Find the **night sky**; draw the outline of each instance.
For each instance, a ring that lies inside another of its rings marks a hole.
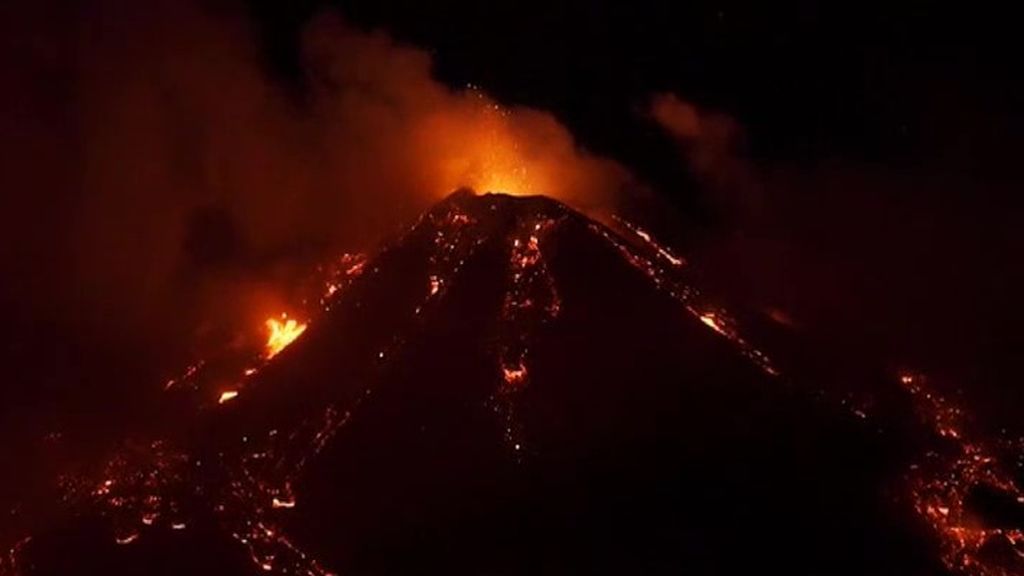
[[[714,292],[782,318],[829,357],[931,371],[950,393],[962,392],[986,428],[1023,428],[1024,392],[1019,381],[1021,294],[1020,155],[1024,141],[1024,102],[1014,18],[976,4],[953,9],[926,2],[582,2],[249,1],[157,2],[150,8],[113,0],[101,2],[11,2],[0,9],[2,165],[2,305],[6,318],[0,345],[3,403],[0,420],[16,454],[29,461],[22,440],[55,429],[116,432],[136,418],[133,402],[151,402],[152,385],[215,337],[217,322],[247,322],[246,310],[223,311],[241,286],[258,288],[250,302],[280,299],[282,279],[336,250],[372,246],[428,204],[388,189],[414,180],[419,160],[395,161],[394,182],[377,179],[393,166],[385,154],[374,154],[364,175],[357,136],[378,132],[373,126],[324,134],[316,131],[332,92],[317,58],[363,61],[363,34],[378,33],[386,62],[393,42],[424,57],[441,89],[417,76],[421,62],[390,82],[436,91],[458,108],[460,91],[472,85],[503,106],[545,110],[567,129],[580,149],[620,164],[635,191],[620,208],[692,260]],[[700,130],[681,136],[657,118],[651,103],[669,93],[701,117]],[[405,134],[386,130],[374,150],[399,149]],[[356,99],[363,87],[342,78],[337,92]],[[316,43],[349,37],[326,56],[309,46]],[[339,112],[342,119],[362,118],[359,107]],[[300,189],[282,206],[267,200]]]

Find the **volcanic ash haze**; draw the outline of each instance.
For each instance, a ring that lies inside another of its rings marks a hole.
[[[342,251],[372,246],[459,186],[516,193],[541,192],[592,212],[608,211],[630,179],[622,166],[579,150],[568,131],[549,114],[528,108],[502,106],[473,87],[453,89],[433,79],[431,58],[425,51],[395,42],[384,33],[356,30],[329,13],[309,23],[291,75],[273,72],[243,14],[229,7],[164,0],[144,3],[102,0],[63,19],[33,10],[40,38],[24,38],[24,30],[14,30],[8,39],[46,74],[18,65],[10,89],[3,92],[14,130],[30,144],[4,151],[4,170],[12,189],[27,192],[4,197],[5,229],[16,239],[2,247],[14,267],[3,295],[73,325],[71,329],[126,345],[143,342],[162,349],[172,342],[192,342],[194,326],[260,321],[289,300],[290,280],[303,268]],[[57,111],[54,103],[33,96],[59,87],[69,103]]]
[[[1022,523],[1005,513],[1021,495],[988,445],[970,440],[953,406],[932,394],[918,374],[873,383],[886,393],[869,399],[827,394],[802,382],[800,367],[779,364],[754,345],[754,333],[783,350],[785,340],[754,320],[741,332],[742,311],[729,311],[698,291],[686,263],[639,229],[620,221],[621,235],[550,199],[460,192],[428,211],[411,230],[369,259],[347,257],[306,330],[269,360],[260,351],[229,381],[232,399],[221,403],[226,378],[194,371],[168,389],[168,396],[196,400],[196,414],[175,416],[166,436],[120,449],[98,473],[65,482],[74,514],[18,545],[11,557],[21,574],[140,573],[240,574],[529,573],[539,572],[740,574],[782,565],[793,574],[945,574],[1006,575],[1018,573]],[[996,518],[977,505],[980,484],[1005,514]]]

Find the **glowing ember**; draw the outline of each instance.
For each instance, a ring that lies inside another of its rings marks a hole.
[[[364,269],[365,261],[365,255],[346,255],[347,259],[344,261],[351,264],[344,271],[345,276],[351,277],[360,275]]]
[[[290,499],[282,500],[275,497],[272,500],[272,508],[283,508],[290,509],[295,507],[295,499]]]
[[[511,389],[518,388],[525,382],[527,374],[527,370],[524,364],[521,363],[514,367],[505,366],[502,368],[505,384]]]
[[[708,326],[717,332],[724,335],[726,334],[722,326],[718,322],[714,314],[712,313],[707,313],[699,316],[701,322]]]
[[[286,314],[282,314],[281,319],[271,318],[266,320],[265,324],[268,330],[268,338],[265,347],[265,355],[267,359],[273,358],[293,342],[306,330],[307,326],[305,323],[299,323],[294,319],[289,319]]]
[[[514,132],[509,112],[487,101],[481,94],[476,93],[483,106],[479,107],[477,116],[473,119],[471,139],[473,145],[448,156],[442,168],[445,173],[442,188],[445,192],[451,189],[451,182],[483,192],[500,192],[513,195],[532,194],[539,190],[551,189],[552,167],[531,160],[522,149],[520,140]]]
[[[996,458],[996,451],[976,439],[970,439],[964,427],[964,417],[960,408],[927,386],[927,379],[919,375],[904,373],[898,379],[913,397],[920,414],[944,444],[940,449],[929,451],[923,460],[912,466],[908,479],[914,508],[932,527],[941,540],[941,559],[949,569],[957,572],[982,576],[1006,576],[1017,573],[984,553],[985,548],[997,544],[1005,545],[1017,558],[1024,558],[1024,529],[984,525],[970,510],[967,503],[969,493],[978,486],[985,486],[1015,498],[1019,503],[1024,497],[1022,491]]]
[[[139,533],[133,533],[123,537],[119,537],[115,538],[115,542],[120,545],[125,545],[130,544],[135,541],[139,538]]]
[[[221,393],[218,399],[218,404],[223,404],[236,398],[239,394],[239,392],[235,390],[228,390]]]
[[[184,373],[178,377],[169,379],[165,384],[164,389],[165,391],[170,389],[183,381],[186,381],[193,377],[203,366],[205,362],[199,362],[188,367]]]

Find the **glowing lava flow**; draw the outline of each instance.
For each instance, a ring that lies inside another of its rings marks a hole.
[[[270,360],[297,339],[307,329],[307,324],[303,323],[299,323],[294,319],[287,318],[287,314],[282,314],[280,321],[276,318],[268,318],[265,323],[269,333],[265,348],[265,357]]]
[[[92,505],[113,522],[113,542],[128,547],[162,530],[183,531],[193,525],[184,518],[185,509],[212,500],[220,527],[246,548],[255,566],[263,572],[327,576],[331,574],[299,548],[276,525],[273,513],[286,512],[297,506],[290,482],[305,464],[348,419],[348,412],[341,414],[329,406],[323,423],[311,422],[308,439],[302,434],[308,426],[292,432],[288,447],[275,445],[277,430],[269,431],[265,445],[253,437],[242,437],[243,455],[240,462],[221,459],[209,462],[176,450],[160,439],[147,445],[123,445],[105,465],[99,478],[61,477],[62,501],[71,506]],[[164,391],[187,387],[196,391],[212,384],[225,366],[249,365],[238,370],[239,379],[231,387],[214,392],[218,405],[236,400],[248,379],[258,373],[262,366],[296,340],[308,326],[284,315],[266,320],[267,337],[261,349],[245,351],[245,359],[234,353],[195,363],[180,375],[165,382]],[[320,309],[326,312],[341,297],[345,289],[363,274],[364,254],[345,254],[334,263],[320,268],[313,279]],[[17,573],[18,561],[27,538],[12,546],[7,558],[0,557],[0,574],[6,576],[9,566]],[[216,469],[228,479],[224,484],[210,484],[205,471]],[[264,462],[272,462],[275,473],[254,471]],[[301,455],[297,463],[289,460],[292,449]]]
[[[541,242],[545,234],[558,225],[559,221],[549,218],[527,219],[519,224],[519,229],[512,239],[509,260],[510,277],[501,312],[502,326],[502,342],[499,359],[502,381],[498,391],[495,410],[504,419],[505,441],[517,452],[521,451],[525,441],[523,432],[516,418],[515,395],[528,384],[529,378],[527,363],[530,341],[539,327],[560,314],[561,301],[541,251]]]
[[[281,424],[281,429],[246,430],[236,450],[217,455],[190,456],[161,441],[123,448],[96,477],[69,487],[80,499],[95,504],[112,520],[115,542],[130,548],[161,530],[194,530],[208,520],[184,515],[197,504],[212,507],[212,521],[246,550],[256,570],[283,575],[327,576],[330,572],[289,538],[284,520],[308,505],[292,491],[305,468],[346,425],[370,393],[373,381],[366,382],[365,394],[351,401],[327,401],[297,423]],[[970,512],[969,493],[979,485],[990,486],[1024,504],[1024,495],[997,463],[992,448],[967,439],[959,409],[927,389],[921,376],[904,374],[898,380],[911,394],[943,448],[924,455],[908,476],[914,510],[937,532],[946,568],[976,576],[1007,576],[1024,573],[991,561],[986,556],[993,547],[1024,560],[1024,534],[1017,528],[983,526]],[[535,452],[522,425],[522,392],[540,375],[533,356],[546,324],[558,318],[563,306],[547,257],[554,252],[555,230],[573,216],[551,212],[519,214],[501,239],[504,291],[491,359],[496,386],[487,404],[504,430],[504,440],[517,459]],[[589,229],[604,239],[617,255],[680,305],[682,317],[714,332],[771,375],[777,374],[766,356],[742,338],[735,319],[724,308],[709,304],[691,285],[683,259],[657,243],[649,233],[621,219],[623,237],[598,223],[588,222]],[[493,227],[485,215],[451,204],[425,214],[409,234],[427,232],[428,269],[413,281],[422,284],[422,300],[413,302],[416,321],[424,325],[458,282],[462,268],[491,238]],[[234,373],[250,377],[305,332],[307,325],[283,315],[266,320],[267,342],[252,339],[246,358],[232,358]],[[365,255],[345,256],[333,265],[316,296],[323,312],[344,301],[345,289],[364,272]],[[203,373],[218,368],[199,361],[164,387],[178,389],[184,381],[193,386]],[[395,334],[389,346],[371,349],[376,362],[391,362],[400,356],[401,334]],[[247,383],[243,377],[225,389],[205,390],[221,404],[234,400]],[[7,566],[15,566],[26,538],[11,548],[7,560],[0,556],[0,575]],[[295,308],[302,317],[315,318],[313,310]]]
[[[924,375],[904,373],[898,379],[913,397],[918,411],[940,441],[939,449],[927,451],[923,461],[913,464],[908,478],[913,507],[931,526],[940,539],[941,559],[949,570],[980,576],[1012,576],[1024,572],[1024,530],[1018,527],[988,525],[971,510],[968,503],[970,493],[979,488],[994,490],[1024,505],[1024,493],[1002,466],[991,448],[979,441],[969,438],[961,409],[928,387]]]
[[[238,396],[239,392],[235,390],[228,390],[222,392],[218,398],[218,403],[223,404],[234,399]]]
[[[623,226],[642,240],[644,244],[653,249],[659,257],[675,267],[680,267],[686,265],[686,260],[675,255],[671,250],[655,241],[650,234],[640,227],[618,216],[613,216],[614,221]]]
[[[706,325],[711,328],[715,331],[722,335],[726,335],[726,333],[722,326],[720,326],[716,317],[713,312],[710,312],[699,315],[700,320]]]
[[[703,302],[699,292],[693,288],[682,274],[686,261],[655,241],[651,235],[636,225],[616,216],[614,220],[637,238],[643,250],[636,249],[604,226],[592,222],[588,225],[592,231],[605,239],[627,263],[648,277],[654,286],[666,293],[682,305],[685,310],[706,326],[733,343],[741,353],[771,376],[780,376],[779,371],[769,357],[742,337],[736,327],[736,323],[724,308]]]

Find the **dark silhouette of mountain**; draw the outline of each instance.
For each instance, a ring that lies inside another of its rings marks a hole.
[[[966,441],[953,408],[928,392],[917,374],[863,383],[864,389],[891,390],[875,404],[858,402],[814,380],[829,372],[801,361],[809,353],[785,338],[784,330],[701,294],[685,261],[630,224],[601,225],[548,198],[458,193],[437,205],[404,235],[364,262],[353,263],[300,338],[230,389],[239,394],[219,404],[211,387],[195,415],[176,420],[173,437],[126,446],[93,478],[72,482],[67,515],[19,545],[6,566],[12,573],[35,574],[581,574],[744,574],[777,570],[790,574],[942,574],[962,569],[981,574],[1012,574],[1021,567],[1019,490],[993,467],[961,463],[989,449]],[[947,531],[969,515],[982,535],[965,531],[959,548]]]

